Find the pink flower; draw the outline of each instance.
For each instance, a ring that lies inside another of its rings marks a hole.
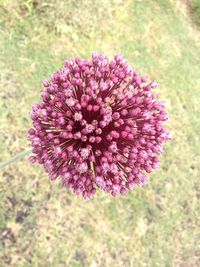
[[[45,89],[42,94],[42,102],[33,106],[31,114],[34,128],[29,129],[28,137],[31,142],[34,155],[30,157],[30,161],[42,164],[52,180],[60,176],[65,187],[72,189],[78,195],[88,198],[95,194],[97,187],[113,195],[124,194],[129,190],[133,190],[136,185],[144,185],[147,180],[147,174],[158,167],[158,160],[157,155],[163,152],[163,145],[165,141],[170,139],[170,135],[163,126],[163,122],[168,119],[164,103],[156,101],[156,95],[150,91],[158,86],[155,80],[147,84],[147,76],[140,76],[138,72],[130,67],[121,55],[117,55],[110,62],[106,55],[94,52],[91,60],[78,59],[66,61],[63,69],[54,74],[51,78],[43,83]]]

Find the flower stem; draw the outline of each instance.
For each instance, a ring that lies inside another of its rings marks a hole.
[[[0,163],[0,169],[1,169],[10,164],[18,160],[23,158],[31,153],[32,150],[30,149],[28,150],[26,150],[21,152],[9,159]]]

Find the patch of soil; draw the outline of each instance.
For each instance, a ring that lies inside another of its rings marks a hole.
[[[199,29],[200,29],[200,26],[196,19],[196,15],[195,12],[193,8],[193,0],[180,0],[181,2],[181,4],[185,5],[189,16],[190,16],[191,21],[196,28]]]
[[[188,6],[189,7],[191,7],[192,1],[193,0],[182,0],[182,3]]]

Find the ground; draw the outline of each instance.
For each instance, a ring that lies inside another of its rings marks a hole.
[[[166,144],[164,153],[160,159],[160,170],[151,175],[148,185],[122,197],[113,198],[100,191],[91,201],[83,201],[62,187],[60,181],[51,182],[41,166],[31,165],[26,157],[2,169],[0,180],[0,266],[5,267],[83,267],[200,267],[199,220],[200,210],[198,203],[200,195],[200,151],[200,104],[200,83],[199,72],[200,64],[198,56],[200,54],[199,33],[189,16],[185,4],[175,0],[140,1],[136,0],[93,0],[66,1],[0,0],[0,7],[0,135],[0,162],[5,160],[30,147],[27,140],[27,130],[31,125],[29,113],[32,104],[38,102],[41,89],[41,82],[53,72],[61,67],[65,58],[72,57],[80,57],[89,58],[92,51],[103,51],[111,57],[119,52],[125,56],[134,68],[158,81],[159,87],[157,91],[158,97],[166,101],[170,119],[167,126],[173,136],[173,141]]]

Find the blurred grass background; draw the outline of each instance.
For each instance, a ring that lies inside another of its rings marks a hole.
[[[120,52],[128,59],[132,66],[149,75],[151,79],[157,79],[159,84],[158,94],[161,99],[166,100],[170,118],[168,127],[174,137],[173,142],[168,143],[164,154],[161,158],[161,165],[159,171],[151,175],[149,184],[144,188],[140,188],[124,197],[112,198],[101,192],[92,200],[87,202],[79,199],[62,187],[59,181],[51,182],[40,166],[32,165],[25,158],[1,170],[0,185],[0,267],[31,267],[116,267],[200,267],[200,232],[199,228],[200,168],[200,62],[199,27],[193,24],[192,14],[198,14],[187,10],[191,7],[191,1],[161,0],[140,1],[136,0],[63,0],[0,0],[0,140],[0,161],[3,161],[28,148],[26,137],[27,129],[32,125],[28,114],[32,104],[38,102],[41,89],[41,81],[62,66],[64,59],[77,56],[89,58],[93,50],[102,51],[112,56]]]

